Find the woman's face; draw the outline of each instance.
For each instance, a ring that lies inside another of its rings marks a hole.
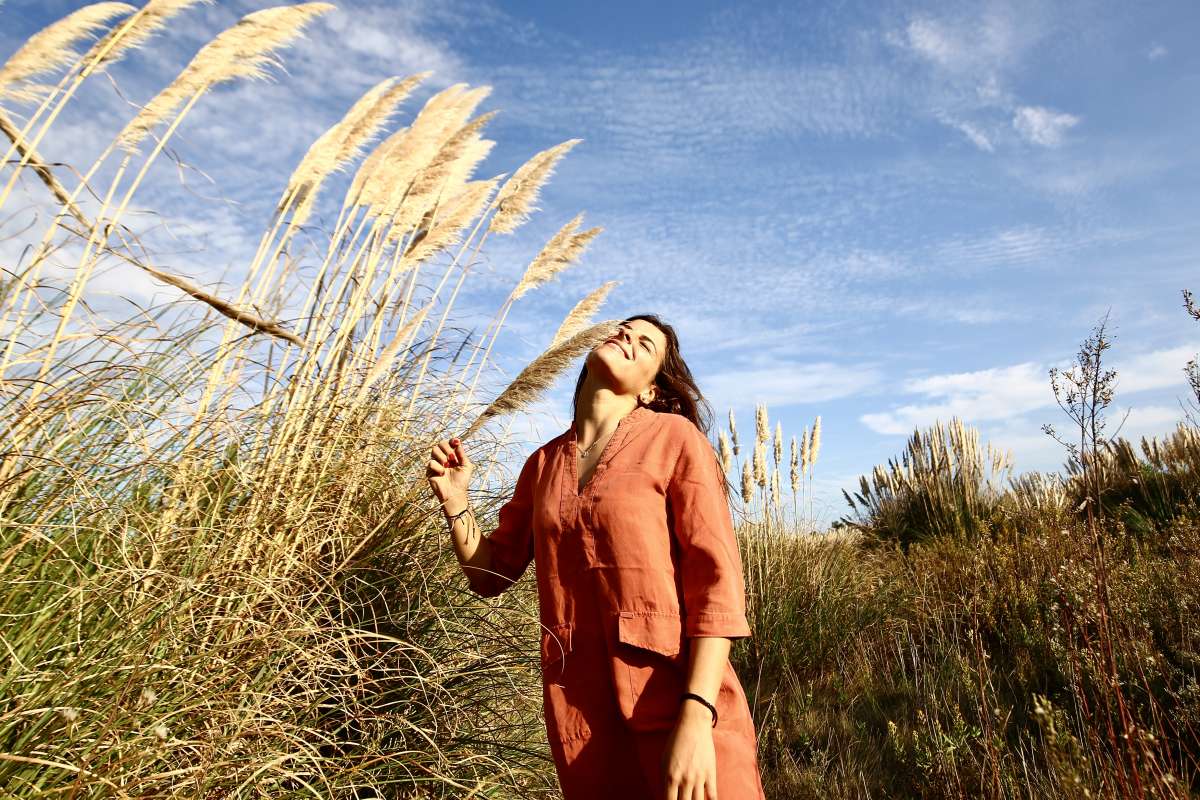
[[[617,394],[638,395],[649,387],[657,374],[665,354],[667,345],[665,334],[650,322],[639,318],[621,324],[619,333],[591,351],[588,356],[587,365],[590,372]]]

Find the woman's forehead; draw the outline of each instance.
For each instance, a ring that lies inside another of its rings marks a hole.
[[[661,342],[665,341],[665,336],[661,330],[651,322],[641,319],[635,319],[624,322],[624,324],[630,326],[633,330],[639,334],[644,334],[650,336],[654,342]]]

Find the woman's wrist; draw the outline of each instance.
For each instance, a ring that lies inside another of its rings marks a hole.
[[[459,516],[465,511],[469,509],[469,500],[465,493],[451,496],[443,500],[441,506],[444,514],[447,519]]]
[[[690,693],[681,696],[680,720],[686,722],[694,722],[702,724],[707,727],[716,725],[716,715],[715,708],[705,700],[700,699],[697,695]]]

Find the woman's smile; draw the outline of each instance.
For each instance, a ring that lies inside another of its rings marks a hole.
[[[620,349],[623,354],[628,360],[629,356],[619,342],[619,341],[612,339],[604,343],[613,345]]]

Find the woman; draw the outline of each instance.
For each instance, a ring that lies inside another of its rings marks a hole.
[[[698,421],[699,392],[681,355],[675,331],[652,314],[627,318],[616,335],[590,352],[577,382],[572,426],[534,452],[523,464],[512,498],[499,510],[498,525],[489,538],[479,538],[466,498],[473,464],[457,439],[443,440],[433,447],[426,475],[449,520],[458,558],[475,592],[488,598],[506,590],[535,560],[542,628],[541,663],[547,732],[565,800],[713,800],[764,799],[756,757],[756,734],[744,691],[728,659],[731,639],[749,636],[741,561],[733,531],[724,472]]]

